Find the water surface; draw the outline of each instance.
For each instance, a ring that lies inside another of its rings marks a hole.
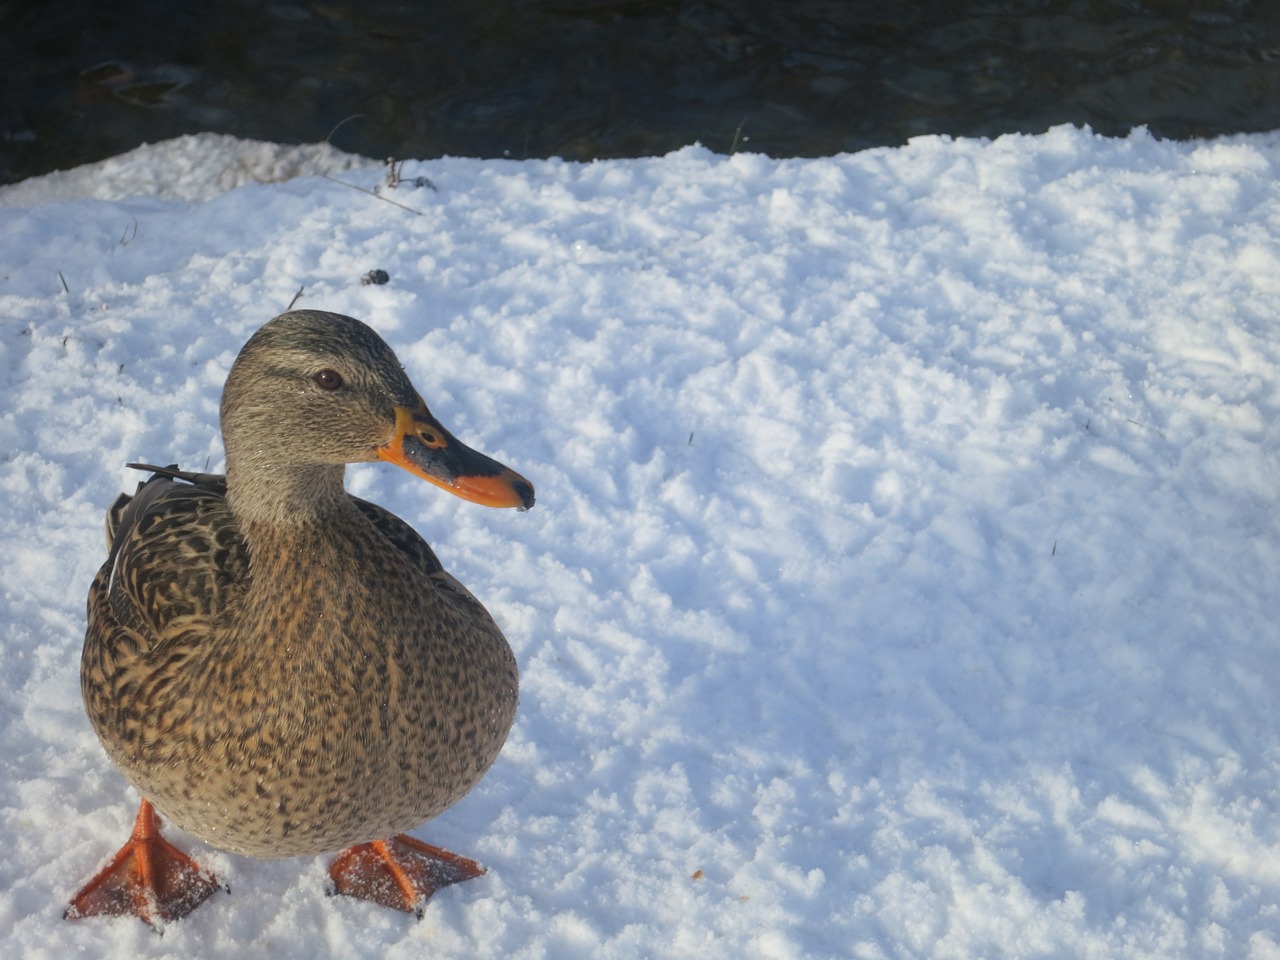
[[[1142,123],[1161,136],[1179,138],[1280,128],[1280,4],[1251,0],[1137,2],[1133,0],[979,0],[915,3],[884,0],[526,0],[522,2],[215,2],[179,4],[154,0],[0,3],[0,182],[113,155],[145,142],[206,130],[287,142],[320,141],[347,117],[332,139],[344,149],[377,157],[479,156],[597,158],[661,154],[695,141],[721,152],[744,148],[776,155],[813,156],[901,142],[917,134],[995,135],[1071,122],[1119,135]]]

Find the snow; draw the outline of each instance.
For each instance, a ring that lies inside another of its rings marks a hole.
[[[1179,143],[1063,127],[990,141],[921,137],[902,147],[803,161],[687,148],[666,157],[589,163],[455,159],[405,163],[399,188],[379,187],[383,168],[330,152],[197,136],[144,148],[109,162],[0,189],[1,516],[0,917],[9,955],[523,958],[1280,957],[1280,542],[1276,535],[1280,386],[1280,135]],[[479,787],[417,835],[485,863],[488,875],[436,895],[422,920],[324,893],[324,858],[257,862],[169,833],[231,886],[159,937],[134,919],[62,921],[66,899],[127,836],[137,798],[100,749],[79,704],[78,665],[86,587],[103,558],[102,511],[137,479],[131,459],[219,470],[218,396],[230,362],[250,331],[291,304],[365,319],[392,344],[435,413],[460,437],[532,479],[539,495],[532,512],[488,510],[448,497],[388,465],[351,467],[348,487],[409,519],[502,624],[523,668],[521,713],[503,754]],[[390,274],[385,286],[359,283],[374,268]]]

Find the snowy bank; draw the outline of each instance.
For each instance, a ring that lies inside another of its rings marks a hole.
[[[0,489],[4,489],[0,669],[0,918],[12,956],[514,957],[519,958],[1280,957],[1280,542],[1276,530],[1280,386],[1280,141],[1274,134],[1194,143],[1107,139],[1067,127],[992,142],[923,137],[901,148],[804,161],[686,149],[663,158],[601,162],[443,160],[405,164],[398,189],[378,188],[384,171],[335,156],[328,176],[223,178],[227,156],[276,155],[212,138],[142,149],[85,177],[0,189]],[[253,861],[172,836],[232,886],[159,938],[135,920],[63,922],[65,899],[126,837],[137,800],[100,749],[79,704],[78,665],[86,587],[103,558],[102,511],[133,483],[131,459],[219,469],[218,396],[231,360],[250,331],[291,303],[365,319],[393,345],[434,411],[458,436],[530,477],[540,498],[529,514],[479,509],[383,465],[351,468],[348,486],[411,521],[502,624],[523,668],[521,713],[503,755],[475,792],[417,834],[484,862],[490,874],[439,894],[421,922],[357,901],[324,897],[324,860]]]

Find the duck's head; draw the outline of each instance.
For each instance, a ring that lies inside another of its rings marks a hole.
[[[340,476],[346,463],[386,460],[469,501],[489,506],[527,509],[534,504],[533,484],[509,468],[461,443],[432,415],[388,345],[369,326],[348,316],[302,309],[280,315],[257,330],[241,350],[230,371],[222,397],[221,417],[230,481],[236,472],[265,485],[271,475]]]

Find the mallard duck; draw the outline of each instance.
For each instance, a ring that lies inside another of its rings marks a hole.
[[[185,915],[220,887],[216,879],[162,838],[156,811],[213,847],[254,857],[279,858],[343,850],[330,870],[333,890],[418,913],[435,888],[484,873],[477,863],[401,835],[446,810],[473,787],[497,758],[517,707],[517,665],[504,636],[478,600],[444,569],[429,545],[403,519],[345,492],[345,464],[385,459],[469,501],[528,510],[535,500],[527,479],[457,441],[432,415],[386,343],[364,323],[346,316],[303,309],[278,316],[252,334],[227,377],[220,409],[226,457],[226,477],[157,467],[131,498],[122,494],[107,516],[109,555],[90,587],[80,683],[88,716],[107,754],[143,798],[130,842],[75,896],[66,915],[135,914],[155,927]]]

